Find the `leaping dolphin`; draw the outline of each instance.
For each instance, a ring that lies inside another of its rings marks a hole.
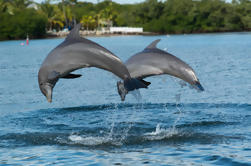
[[[180,59],[173,55],[169,53],[157,48],[156,46],[160,40],[160,39],[154,41],[142,51],[138,53],[137,53],[128,59],[125,64],[129,71],[132,78],[136,78],[147,86],[148,86],[152,83],[142,80],[147,77],[158,75],[167,74],[181,79],[187,82],[193,86],[197,89],[201,91],[205,90],[204,89],[201,85],[194,71],[190,66]],[[126,95],[128,92],[124,87],[124,85],[120,80],[117,84],[118,93],[120,94],[122,100],[124,100]]]
[[[143,84],[138,80],[131,77],[126,67],[118,57],[108,50],[94,42],[91,41],[85,38],[80,38],[79,31],[81,27],[81,24],[77,24],[72,30],[65,40],[59,45],[50,52],[44,61],[40,68],[38,75],[39,88],[43,94],[47,98],[48,102],[52,102],[52,92],[55,85],[60,78],[66,78],[71,79],[80,77],[81,75],[72,74],[71,72],[81,68],[90,67],[95,67],[106,70],[111,72],[123,80],[124,88],[125,86],[126,91],[129,91],[140,88],[146,88],[147,86]]]

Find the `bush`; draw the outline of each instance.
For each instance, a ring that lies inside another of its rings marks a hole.
[[[13,16],[7,13],[0,13],[0,21],[1,19],[0,26],[0,40],[13,39],[21,39],[26,38],[27,33],[28,34],[30,38],[39,38],[43,37],[46,33],[46,28],[47,20],[44,16],[40,16],[34,9],[25,9],[21,11],[15,11]]]

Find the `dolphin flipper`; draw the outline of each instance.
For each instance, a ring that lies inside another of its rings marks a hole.
[[[70,74],[72,73],[69,74],[65,76],[60,78],[68,79],[71,79],[78,78],[82,76],[81,74]]]
[[[148,86],[152,83],[147,81],[146,81],[142,79],[138,81],[142,82],[144,85]]]

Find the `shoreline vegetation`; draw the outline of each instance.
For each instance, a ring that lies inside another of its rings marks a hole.
[[[163,35],[158,33],[152,32],[135,32],[125,33],[115,32],[111,32],[105,31],[107,32],[99,31],[92,31],[80,30],[79,32],[82,37],[89,36],[101,37],[106,36],[120,36],[125,35],[123,36],[134,35],[142,35],[146,36],[159,35]],[[49,31],[48,33],[47,31],[46,38],[57,38],[66,37],[70,32],[71,31],[66,32],[62,31],[54,32]]]
[[[232,32],[236,32],[251,31],[251,1],[247,0],[234,0],[230,3],[220,0],[167,0],[163,1],[153,0],[146,0],[142,3],[130,4],[119,4],[109,0],[102,1],[96,4],[74,0],[62,0],[56,3],[49,0],[45,0],[41,3],[36,3],[30,0],[0,0],[0,40],[25,39],[27,35],[31,38],[39,38],[64,37],[75,23],[82,23],[82,29],[81,34],[85,36],[138,35],[189,34],[197,33]],[[116,33],[104,32],[103,29],[109,29],[109,27],[142,27],[145,32],[135,33]]]
[[[107,32],[103,33],[104,32],[90,31],[92,32],[88,31],[80,30],[80,36],[85,37],[97,37],[114,36],[130,36],[139,35],[146,36],[163,35],[168,35],[166,36],[173,35],[179,35],[196,34],[208,34],[225,33],[246,33],[251,32],[251,31],[217,31],[205,32],[201,32],[183,33],[165,33],[147,32],[142,32],[124,33],[111,33]],[[60,31],[56,32],[47,32],[46,36],[43,38],[63,38],[67,36],[70,32],[65,32]]]

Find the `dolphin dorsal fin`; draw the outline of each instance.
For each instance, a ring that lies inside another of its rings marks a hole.
[[[156,39],[158,40],[153,41],[151,44],[146,47],[146,49],[151,49],[156,48],[156,46],[161,39]]]
[[[81,27],[81,24],[77,24],[77,26],[76,24],[72,30],[71,30],[69,34],[65,40],[79,39],[80,38],[79,31]]]

